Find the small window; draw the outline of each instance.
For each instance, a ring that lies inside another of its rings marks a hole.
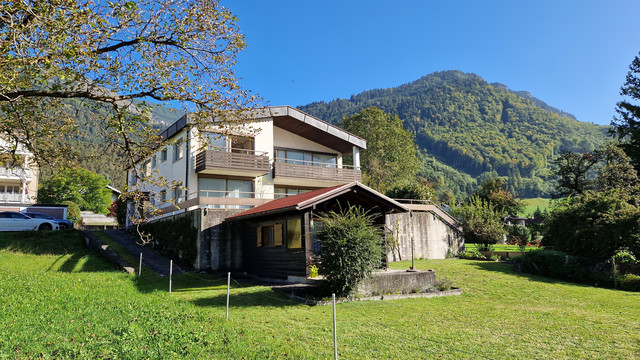
[[[167,194],[166,190],[161,190],[159,194],[159,199],[160,203],[165,203],[167,200]]]
[[[174,145],[174,161],[177,161],[183,158],[184,154],[184,148],[182,139],[179,139]]]
[[[301,225],[302,223],[300,218],[295,219],[291,219],[287,220],[286,236],[287,240],[287,248],[296,249],[302,248],[302,229]]]
[[[263,226],[257,228],[257,247],[278,247],[283,246],[283,241],[282,224],[273,224],[275,225]]]
[[[157,164],[157,157],[154,155],[151,160],[151,169],[156,168]]]
[[[163,148],[160,154],[160,160],[161,162],[165,162],[167,159],[167,152],[168,154],[167,148]]]
[[[132,185],[136,185],[137,183],[137,178],[136,173],[132,171],[131,173],[130,180],[130,184]]]
[[[175,202],[178,202],[179,200],[182,196],[182,188],[180,187],[175,187],[173,193],[174,191],[173,197]]]

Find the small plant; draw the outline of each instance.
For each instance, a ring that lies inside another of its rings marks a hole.
[[[439,291],[446,291],[451,289],[452,287],[452,281],[446,278],[441,278],[443,279],[437,280],[435,281],[434,286]]]
[[[318,267],[315,265],[311,265],[310,268],[309,273],[310,271],[310,277],[313,278],[317,278],[318,276]]]

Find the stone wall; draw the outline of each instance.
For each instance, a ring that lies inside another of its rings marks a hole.
[[[464,242],[462,236],[459,232],[437,216],[430,212],[420,212],[414,211],[409,213],[400,213],[387,215],[386,220],[386,227],[391,230],[393,238],[397,240],[394,245],[387,254],[387,262],[406,260],[411,260],[412,248],[412,239],[413,237],[414,259],[444,259],[449,251],[454,256],[463,250]]]

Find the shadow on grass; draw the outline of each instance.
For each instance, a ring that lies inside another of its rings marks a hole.
[[[250,291],[240,288],[231,288],[229,298],[230,307],[281,307],[298,305],[300,304],[269,288],[265,288],[255,291]],[[191,301],[195,306],[210,307],[225,307],[227,298],[226,289],[213,296],[199,298]]]
[[[69,230],[65,231],[39,231],[17,232],[4,232],[0,233],[0,250],[4,250],[12,252],[35,255],[53,255],[58,257],[49,267],[48,271],[57,270],[63,272],[93,272],[118,271],[118,269],[98,256],[92,251],[86,247],[86,243],[80,232],[76,230]],[[56,268],[57,264],[64,260],[63,264]]]
[[[533,281],[551,284],[563,284],[581,287],[599,287],[588,284],[547,277],[543,275],[518,271],[516,267],[517,265],[512,263],[485,261],[476,261],[473,265],[480,269],[490,271],[501,272],[505,274],[512,275],[528,279],[528,280]]]

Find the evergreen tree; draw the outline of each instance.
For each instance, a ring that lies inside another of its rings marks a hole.
[[[623,143],[623,148],[629,157],[631,158],[636,170],[640,170],[640,60],[639,55],[635,57],[630,66],[627,74],[625,84],[621,87],[620,94],[626,98],[617,103],[616,111],[618,115],[614,119],[612,123],[614,127],[612,131]]]

